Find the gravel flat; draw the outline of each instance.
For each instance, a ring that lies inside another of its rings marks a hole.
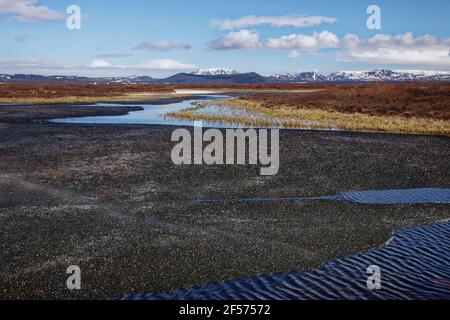
[[[372,205],[324,201],[286,201],[235,203],[198,203],[194,199],[205,198],[319,196],[358,190],[435,187],[450,188],[450,137],[286,130],[280,132],[281,158],[280,174],[272,177],[260,177],[258,166],[174,166],[169,156],[174,144],[170,139],[174,126],[79,125],[46,123],[45,118],[121,114],[132,109],[35,105],[23,107],[0,107],[0,299],[105,299],[125,294],[153,291],[162,292],[204,283],[277,272],[313,269],[331,259],[381,246],[388,241],[394,229],[431,223],[450,218],[449,205]],[[82,289],[77,291],[66,290],[66,268],[71,265],[79,265],[82,271]]]

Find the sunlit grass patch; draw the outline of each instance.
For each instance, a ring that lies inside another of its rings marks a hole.
[[[263,103],[237,98],[211,102],[202,102],[194,104],[191,108],[167,114],[173,118],[228,122],[251,126],[295,128],[328,129],[337,129],[355,131],[373,131],[397,133],[432,134],[450,135],[450,121],[438,119],[420,118],[388,115],[378,116],[359,113],[346,113],[330,110],[324,110],[316,108],[298,106],[280,105],[276,107],[266,107]],[[208,108],[214,105],[216,112],[208,112]],[[224,112],[217,112],[217,108],[222,108]]]

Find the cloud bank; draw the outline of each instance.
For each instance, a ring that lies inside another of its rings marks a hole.
[[[303,52],[313,52],[324,49],[332,50],[339,61],[358,61],[371,63],[388,64],[421,65],[450,66],[450,38],[439,38],[432,35],[424,35],[415,37],[411,32],[396,35],[378,34],[368,39],[360,39],[357,35],[349,33],[341,38],[329,31],[315,32],[309,35],[301,34],[293,34],[262,40],[257,32],[244,29],[239,31],[231,32],[208,44],[211,50],[234,50],[251,49],[284,50],[289,51],[289,57],[298,57]]]
[[[65,19],[65,15],[62,13],[48,8],[48,6],[40,5],[42,6],[37,5],[38,0],[0,0],[0,14],[6,14],[11,15],[12,19],[25,22],[31,22],[55,20],[61,20]]]
[[[197,65],[185,63],[172,59],[157,59],[142,61],[135,64],[114,64],[102,59],[95,59],[86,65],[82,65],[70,60],[33,59],[0,59],[0,67],[7,69],[7,68],[11,68],[29,70],[58,70],[62,71],[67,70],[98,70],[102,69],[119,70],[133,70],[171,71],[193,70],[198,69]]]
[[[2,58],[0,61],[0,67],[5,68],[33,69],[66,69],[75,68],[79,66],[72,61],[68,60],[44,59],[14,59]]]
[[[143,61],[136,64],[121,64],[123,65],[116,64],[112,64],[105,60],[100,59],[96,59],[89,63],[88,66],[90,68],[100,68],[123,69],[150,70],[161,71],[191,70],[198,68],[198,66],[191,64],[184,63],[177,60],[171,59],[155,59]]]
[[[315,32],[311,35],[294,34],[282,36],[278,38],[269,38],[264,42],[263,47],[271,49],[294,50],[315,50],[327,48],[337,48],[339,45],[339,41],[338,37],[334,34],[327,31],[323,31],[319,33]]]
[[[248,15],[250,16],[245,16],[235,19],[214,19],[210,21],[212,26],[224,30],[228,30],[245,28],[263,25],[267,25],[277,27],[306,27],[315,26],[324,23],[334,23],[338,20],[334,17],[318,16],[288,15],[280,16],[262,16]]]
[[[366,40],[361,40],[358,36],[351,34],[347,34],[343,39],[341,45],[343,50],[338,55],[338,60],[349,61],[359,61],[373,63],[384,63],[401,64],[424,65],[450,66],[450,38],[440,38],[430,35],[425,35],[416,37],[410,32],[393,36],[385,34],[378,34]]]
[[[261,46],[258,33],[244,29],[237,32],[231,32],[227,34],[223,37],[215,40],[209,43],[209,48],[213,50],[226,50],[249,49],[255,49]]]

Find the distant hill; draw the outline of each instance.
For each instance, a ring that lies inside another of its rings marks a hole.
[[[343,81],[348,82],[363,81],[361,82],[374,81],[422,81],[450,81],[450,72],[432,71],[425,71],[407,70],[397,71],[382,69],[377,69],[372,71],[344,71],[331,73],[327,78],[328,81],[339,82]]]
[[[276,74],[268,78],[269,82],[290,83],[304,83],[324,82],[328,80],[327,77],[319,73],[315,72],[302,72],[300,73],[292,73],[280,74]]]
[[[95,78],[57,75],[53,76],[48,76],[28,74],[0,74],[0,82],[43,82],[66,83],[149,83],[182,84],[253,84],[276,83],[326,83],[330,82],[334,83],[347,82],[384,82],[421,81],[450,81],[450,72],[440,71],[424,71],[410,70],[402,71],[396,70],[378,69],[371,71],[345,71],[335,72],[328,75],[324,75],[316,72],[308,72],[277,74],[272,76],[266,77],[254,72],[248,73],[237,73],[235,70],[223,68],[214,68],[212,69],[202,69],[192,73],[179,73],[163,79],[158,79],[148,76],[110,77],[99,77]]]
[[[48,76],[28,74],[16,74],[12,75],[6,74],[0,74],[0,82],[43,82],[66,83],[153,83],[158,80],[148,76],[113,77],[102,77],[92,78],[88,77],[68,76],[60,75]]]
[[[184,73],[180,73],[175,75],[158,81],[159,83],[182,84],[222,84],[220,83],[229,84],[258,84],[267,82],[267,78],[260,75],[252,72],[252,73],[229,74],[221,75],[197,75]]]

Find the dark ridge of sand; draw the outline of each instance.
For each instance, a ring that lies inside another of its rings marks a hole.
[[[449,205],[369,205],[321,201],[252,203],[197,203],[184,200],[203,198],[231,198],[245,196],[281,197],[288,195],[312,196],[334,194],[354,190],[391,189],[433,187],[450,188],[450,137],[288,130],[281,131],[281,172],[275,177],[259,177],[259,166],[174,166],[170,160],[172,127],[164,126],[84,125],[33,123],[33,121],[58,117],[122,113],[129,109],[86,107],[27,106],[23,107],[0,107],[0,299],[79,298],[108,298],[130,293],[162,292],[204,283],[278,272],[313,269],[332,259],[383,245],[397,228],[426,224],[450,218]],[[82,290],[75,292],[65,289],[66,270],[69,265],[80,265],[82,272]]]

